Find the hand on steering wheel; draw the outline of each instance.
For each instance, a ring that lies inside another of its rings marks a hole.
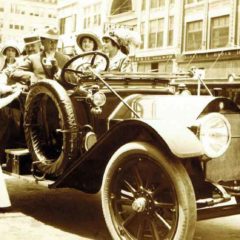
[[[79,81],[82,77],[91,75],[90,71],[87,70],[90,67],[92,67],[96,66],[98,56],[102,57],[105,61],[105,65],[103,71],[107,71],[109,66],[109,59],[107,55],[101,52],[95,51],[91,52],[87,52],[74,57],[67,62],[64,66],[62,70],[61,75],[60,77],[62,82],[73,87],[79,84]],[[90,62],[83,63],[79,65],[77,65],[77,59],[79,59],[84,57],[87,56],[92,56],[91,60],[88,61]],[[72,74],[69,75],[67,80],[66,75],[67,72]],[[74,63],[76,63],[77,67],[74,67]],[[79,78],[79,79],[76,79],[76,77]],[[86,71],[84,71],[85,69],[86,69]],[[73,82],[72,80],[73,78]]]

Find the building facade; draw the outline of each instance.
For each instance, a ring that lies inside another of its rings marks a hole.
[[[81,32],[85,30],[89,30],[95,33],[101,37],[103,32],[104,25],[107,17],[103,0],[90,0],[86,1],[76,0],[58,0],[58,13],[61,38],[62,45],[61,47],[64,53],[70,54],[70,56],[73,52],[80,53],[81,51],[76,44],[76,34]]]
[[[169,72],[181,70],[188,70],[192,67],[204,68],[206,78],[227,78],[230,73],[240,74],[240,29],[240,0],[127,0],[123,1],[115,0],[96,0],[80,1],[74,0],[76,5],[72,5],[72,11],[70,7],[64,17],[72,19],[69,25],[76,26],[71,29],[72,33],[80,32],[87,29],[102,35],[106,31],[117,26],[128,27],[137,31],[141,34],[142,44],[134,53],[131,60],[136,63],[138,71],[151,72],[149,71]],[[61,8],[59,9],[60,21],[60,27],[63,16]],[[63,1],[66,7],[72,1]],[[63,36],[70,28],[66,28]]]
[[[11,0],[0,0],[0,43],[4,44],[3,43],[9,40],[14,40],[18,42],[22,42],[22,37],[36,29],[38,29],[48,25],[54,26],[58,26],[57,10],[56,5],[57,7],[57,0],[17,0],[19,1]]]

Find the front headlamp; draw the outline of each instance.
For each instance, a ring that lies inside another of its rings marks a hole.
[[[97,92],[93,94],[92,99],[93,104],[97,107],[99,107],[103,106],[106,102],[106,97],[104,93],[101,92]]]
[[[203,146],[205,153],[206,156],[210,158],[216,158],[221,156],[226,151],[229,146],[231,139],[231,130],[230,125],[228,121],[222,114],[218,113],[211,113],[207,115],[202,117],[203,118],[198,119],[198,124],[199,128],[198,130],[199,138]]]

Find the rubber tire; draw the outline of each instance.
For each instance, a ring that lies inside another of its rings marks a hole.
[[[67,94],[65,90],[59,83],[54,80],[42,80],[34,85],[29,92],[25,103],[24,124],[25,137],[27,144],[32,156],[33,162],[37,162],[36,167],[42,172],[47,174],[51,174],[56,176],[60,175],[69,164],[76,158],[78,150],[78,138],[76,128],[76,119],[71,100]],[[52,100],[56,107],[63,123],[63,129],[71,131],[63,133],[63,138],[62,149],[60,154],[58,158],[53,162],[48,160],[40,148],[40,144],[39,140],[36,135],[32,129],[31,124],[34,113],[34,106],[39,103],[40,99],[45,95],[46,95]]]
[[[105,220],[110,233],[112,237],[112,239],[117,240],[130,239],[119,235],[117,231],[114,226],[114,220],[112,220],[113,217],[110,212],[111,211],[109,205],[110,194],[109,190],[112,178],[114,173],[118,168],[119,164],[123,167],[124,162],[128,160],[130,155],[141,154],[156,159],[163,169],[165,169],[172,180],[174,184],[176,193],[178,199],[179,205],[179,213],[178,226],[175,235],[173,239],[176,240],[182,239],[187,240],[187,239],[192,240],[194,235],[196,222],[196,203],[195,196],[192,184],[190,179],[186,171],[181,163],[176,159],[169,159],[166,155],[161,152],[155,147],[147,143],[137,142],[133,142],[125,145],[118,149],[111,158],[107,166],[104,174],[102,187],[101,191],[102,207]]]

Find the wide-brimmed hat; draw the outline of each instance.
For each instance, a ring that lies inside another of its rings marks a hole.
[[[115,32],[109,32],[107,33],[102,36],[102,40],[107,39],[109,39],[113,41],[118,47],[119,49],[121,47],[118,36],[113,33]]]
[[[45,38],[53,40],[58,40],[59,38],[59,30],[55,27],[46,26],[41,32],[40,35],[39,33],[40,38]]]
[[[95,34],[91,32],[83,32],[76,35],[76,42],[78,46],[82,49],[81,43],[82,43],[83,38],[86,38],[84,37],[89,38],[94,40],[92,41],[94,41],[96,45],[96,49],[95,50],[99,49],[100,47],[101,49],[102,44],[98,36]]]
[[[28,34],[30,35],[26,35],[23,39],[26,46],[27,45],[36,43],[40,42],[40,38],[39,35],[35,34]]]
[[[126,54],[127,56],[129,53],[129,46],[128,46],[124,44],[123,43],[122,39],[115,33],[114,32],[110,32],[108,33],[104,35],[103,34],[102,40],[106,39],[110,39],[111,40],[115,43],[122,53]]]
[[[16,51],[16,57],[20,56],[21,52],[18,46],[17,47],[17,43],[9,41],[10,42],[6,42],[3,47],[1,51],[2,54],[5,55],[6,55],[6,52],[7,48],[11,48],[10,47],[15,49]]]

